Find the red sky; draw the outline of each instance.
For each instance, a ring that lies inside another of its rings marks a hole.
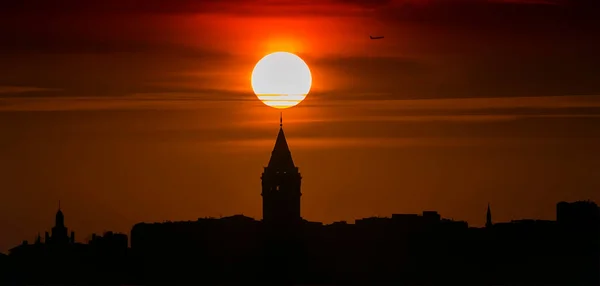
[[[277,132],[278,112],[257,101],[250,86],[250,74],[256,61],[269,52],[283,50],[297,53],[308,63],[313,74],[313,90],[302,104],[284,112],[285,131],[295,160],[303,174],[303,217],[327,222],[379,215],[439,210],[443,216],[481,225],[489,201],[496,221],[530,217],[552,219],[556,201],[586,199],[599,201],[600,141],[600,39],[599,3],[591,0],[533,1],[439,0],[389,1],[332,0],[324,1],[222,1],[174,0],[40,1],[7,1],[0,4],[0,171],[0,205],[1,251],[50,228],[60,198],[68,226],[76,231],[81,242],[91,233],[109,230],[128,232],[134,223],[142,221],[182,220],[241,213],[260,219],[260,171],[267,162]],[[385,40],[370,41],[368,35],[385,35]]]

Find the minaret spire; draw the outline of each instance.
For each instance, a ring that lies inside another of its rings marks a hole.
[[[486,216],[486,228],[489,228],[493,226],[492,219],[491,211],[489,201],[488,204]]]

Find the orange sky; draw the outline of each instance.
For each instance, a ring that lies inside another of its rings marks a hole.
[[[80,242],[92,233],[107,230],[128,232],[134,223],[145,221],[182,220],[241,213],[260,219],[260,174],[269,157],[277,133],[278,111],[257,101],[250,86],[250,75],[255,62],[271,51],[282,50],[298,53],[308,64],[313,74],[313,90],[302,104],[284,112],[284,125],[292,154],[303,175],[302,215],[307,219],[329,222],[371,216],[439,210],[443,216],[468,221],[473,225],[482,225],[487,204],[491,203],[495,221],[530,217],[552,219],[557,200],[600,199],[598,194],[600,165],[600,81],[599,41],[600,21],[588,11],[598,8],[594,1],[486,1],[468,0],[394,1],[329,0],[310,5],[300,1],[150,1],[138,6],[134,0],[107,1],[82,5],[70,0],[52,2],[31,1],[26,4],[0,4],[0,62],[0,229],[0,251],[51,228],[59,199],[62,203],[67,226],[77,231]],[[368,35],[386,35],[385,40],[369,41]]]

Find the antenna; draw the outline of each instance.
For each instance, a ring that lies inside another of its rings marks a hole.
[[[282,112],[280,112],[280,127],[282,127]]]

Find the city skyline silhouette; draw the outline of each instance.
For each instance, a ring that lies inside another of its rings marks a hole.
[[[260,199],[254,196],[260,166],[274,136],[272,126],[280,111],[266,107],[253,93],[250,76],[259,59],[277,50],[298,54],[312,70],[313,83],[306,100],[284,112],[298,162],[306,172],[303,215],[311,220],[329,222],[433,208],[455,219],[482,226],[481,213],[490,201],[500,222],[518,218],[553,219],[556,201],[600,200],[599,164],[600,113],[598,73],[599,58],[597,0],[542,1],[480,1],[460,0],[436,1],[349,1],[327,0],[307,6],[286,0],[270,3],[238,1],[152,0],[143,6],[132,0],[109,0],[87,5],[67,0],[51,5],[35,0],[26,3],[10,2],[0,4],[0,63],[0,188],[4,196],[0,203],[0,216],[17,220],[1,220],[0,252],[50,224],[56,201],[61,200],[65,212],[87,220],[72,221],[70,226],[85,234],[103,232],[107,227],[124,233],[137,221],[181,220],[239,212],[255,218],[261,216]],[[352,182],[340,183],[334,178],[352,178]],[[371,41],[369,35],[386,37]]]
[[[298,171],[300,169],[295,166],[287,140],[283,130],[283,112],[280,112],[279,123],[279,129],[270,158],[261,177],[263,184],[261,195],[262,199],[262,220],[267,212],[267,217],[271,217],[276,220],[282,218],[275,215],[269,215],[269,204],[271,209],[283,208],[279,211],[292,211],[299,221],[303,219],[300,215],[300,199],[302,195],[300,187],[302,177]],[[295,188],[299,194],[291,206],[280,205],[275,202],[271,203],[269,200],[269,192],[276,194],[272,191],[279,191],[281,184],[285,185],[288,180],[286,177],[279,177],[280,173],[288,175],[296,176],[298,178],[291,181],[299,186]],[[64,216],[61,207],[61,201],[58,200],[58,209],[56,213],[55,225],[52,229],[53,236],[61,240],[75,242],[74,233],[71,233],[71,239],[67,233],[67,229],[64,225]],[[484,227],[492,226],[491,203],[487,201],[487,208],[484,219],[470,223],[475,226]],[[236,213],[224,214],[220,213],[218,217],[223,217],[245,215],[242,213]],[[392,213],[385,215],[381,215],[369,216],[372,218],[384,218],[389,217]],[[89,240],[97,233],[89,233],[82,242]],[[576,202],[591,202],[589,198],[581,198]],[[342,222],[347,224],[347,220],[337,220],[329,224],[334,224]],[[505,222],[517,221],[521,218],[511,218]],[[525,220],[537,220],[540,218],[525,218]],[[112,232],[108,226],[103,232]],[[40,240],[40,233],[34,240]],[[215,216],[204,216],[207,218],[215,218]],[[468,224],[469,222],[465,220],[459,220]],[[356,218],[353,220],[360,220],[364,218]],[[28,238],[21,241],[30,241]],[[425,213],[429,210],[421,210]],[[166,219],[161,221],[172,221]],[[45,239],[49,240],[47,234]]]
[[[196,221],[141,222],[134,225],[129,234],[107,232],[101,235],[93,234],[87,244],[75,243],[75,231],[68,232],[60,202],[55,217],[55,226],[42,237],[39,232],[33,244],[27,241],[9,250],[9,258],[3,257],[8,278],[25,283],[118,283],[234,283],[252,281],[279,285],[289,283],[347,283],[354,280],[363,283],[420,283],[428,285],[439,285],[445,283],[506,283],[518,281],[522,283],[581,283],[588,286],[598,282],[600,225],[600,208],[593,201],[557,202],[555,220],[530,219],[494,222],[490,203],[485,213],[485,228],[469,227],[468,223],[445,218],[436,211],[426,210],[419,214],[394,213],[387,217],[370,217],[358,219],[352,224],[342,221],[326,224],[304,220],[300,210],[302,177],[293,159],[280,119],[280,126],[271,155],[261,177],[262,219],[258,220],[237,213],[219,218],[200,218]],[[477,257],[479,250],[471,244],[483,246],[489,243],[494,244],[481,259],[489,264],[476,275],[457,272],[461,267],[474,266],[469,259]],[[444,277],[440,279],[425,278],[420,275],[432,270]],[[377,262],[375,268],[368,267],[367,258],[386,261],[387,267]],[[50,261],[61,261],[59,268],[48,265]],[[526,264],[516,263],[513,259],[530,261]],[[198,267],[205,267],[200,273],[191,270]],[[553,268],[554,274],[541,274]],[[337,266],[323,261],[337,261]],[[194,263],[185,259],[195,257]],[[253,275],[250,279],[238,276]],[[79,269],[85,264],[89,269]]]

